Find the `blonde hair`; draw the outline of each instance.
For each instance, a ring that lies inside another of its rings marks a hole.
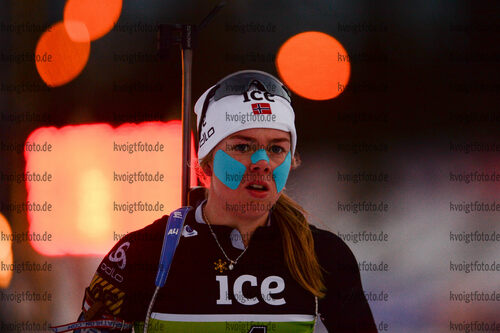
[[[280,230],[283,247],[283,253],[286,264],[293,278],[305,289],[320,298],[324,298],[326,289],[321,267],[315,253],[313,236],[306,217],[307,213],[301,206],[287,195],[282,193],[272,209],[272,215],[273,219],[277,224]],[[195,163],[195,170],[197,175],[204,186],[210,188],[210,177],[206,175],[203,169],[209,165],[213,160],[213,150],[200,161]],[[297,168],[300,164],[300,157],[296,151],[292,161],[292,169]]]

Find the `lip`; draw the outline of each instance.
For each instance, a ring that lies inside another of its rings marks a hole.
[[[248,182],[245,186],[245,190],[252,196],[256,198],[264,198],[269,194],[270,190],[270,185],[265,182],[261,181],[250,181],[252,182]],[[262,191],[249,189],[248,186],[253,185],[253,184],[258,185],[264,186],[267,189]]]
[[[256,198],[264,198],[268,196],[269,190],[261,191],[254,190],[246,188],[245,188],[248,193],[252,196]]]

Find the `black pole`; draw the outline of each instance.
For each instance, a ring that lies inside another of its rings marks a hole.
[[[158,35],[158,47],[161,59],[167,57],[172,46],[180,44],[182,57],[182,178],[181,201],[183,207],[189,204],[188,198],[190,190],[191,150],[191,97],[192,75],[193,44],[197,33],[209,23],[221,8],[225,6],[226,2],[221,0],[204,19],[198,27],[194,25],[166,24],[160,24]]]
[[[182,152],[183,154],[182,159],[183,163],[182,168],[182,195],[181,200],[182,206],[188,206],[188,194],[190,189],[191,143],[191,97],[192,75],[192,39],[193,27],[190,25],[184,25],[182,28],[182,43],[181,47],[182,57],[182,98],[183,102],[182,109],[182,130],[183,136],[182,145],[183,147]]]
[[[206,27],[206,26],[222,8],[226,5],[226,1],[222,1],[214,7],[211,11],[202,21],[199,25],[197,30],[201,30]]]

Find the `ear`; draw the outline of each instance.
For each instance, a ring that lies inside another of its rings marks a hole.
[[[291,163],[291,170],[295,169],[301,165],[301,159],[299,154],[298,156],[298,152],[294,152],[296,153],[292,156]]]

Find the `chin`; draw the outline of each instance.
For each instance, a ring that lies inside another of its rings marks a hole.
[[[226,210],[232,214],[236,216],[253,217],[259,217],[267,213],[278,199],[278,197],[272,198],[267,197],[262,199],[253,197],[246,195],[236,195],[236,194],[227,198]]]
[[[255,192],[249,191],[242,183],[236,190],[231,190],[217,179],[213,185],[216,187],[213,192],[218,194],[218,200],[224,207],[227,212],[235,216],[239,216],[249,218],[253,217],[257,218],[267,213],[279,198],[280,194],[276,192],[276,188],[274,187],[264,192]]]

